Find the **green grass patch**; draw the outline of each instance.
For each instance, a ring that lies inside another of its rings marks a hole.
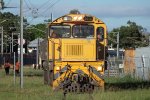
[[[35,69],[29,68],[24,68],[24,85],[22,90],[20,87],[20,77],[16,77],[16,83],[14,86],[13,74],[13,70],[10,71],[10,75],[6,76],[4,70],[5,69],[0,69],[0,100],[61,100],[63,99],[63,95],[62,91],[60,91],[54,92],[50,86],[46,85],[44,85],[43,76],[43,72],[44,71]],[[92,94],[74,94],[70,93],[66,95],[66,100],[105,100],[150,100],[150,90],[149,88],[147,89],[143,89],[129,90],[111,91],[106,91],[102,92],[98,90],[96,91]],[[115,83],[114,79],[112,79],[113,80],[112,83]],[[119,80],[124,80],[123,81],[125,80],[121,79]],[[33,77],[30,77],[31,76]]]
[[[123,77],[108,77],[110,78],[106,77],[105,80],[105,90],[114,90],[117,91],[115,90],[130,89],[135,89],[133,90],[137,89],[150,88],[150,81],[141,80],[130,76],[131,75],[127,75]]]
[[[108,83],[132,83],[130,82],[134,83],[139,82],[143,82],[143,80],[135,78],[130,75],[125,75],[127,76],[119,77],[105,77],[105,82]]]

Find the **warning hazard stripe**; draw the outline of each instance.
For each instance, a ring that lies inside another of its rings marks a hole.
[[[104,79],[104,75],[103,75],[99,72],[98,72],[96,68],[92,67],[91,66],[91,70],[87,70],[91,72],[89,73],[93,73],[98,77],[102,79]],[[61,77],[60,73],[61,72],[66,73],[67,69],[67,66],[63,67],[60,71],[60,72],[56,72],[58,73],[54,74],[54,80],[58,78],[59,77]],[[87,74],[88,73],[86,73],[80,69],[76,69],[78,70],[74,71],[74,73],[78,73],[79,72]]]

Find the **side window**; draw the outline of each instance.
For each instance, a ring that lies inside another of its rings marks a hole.
[[[99,41],[103,41],[104,39],[104,28],[102,27],[98,27],[96,33],[97,31],[96,35],[97,33],[97,40]]]

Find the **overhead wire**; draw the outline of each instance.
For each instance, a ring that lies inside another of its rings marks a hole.
[[[41,13],[43,16],[43,13],[47,13],[47,10],[48,12],[50,8],[51,8],[61,0],[58,0],[54,2],[51,2],[50,6]]]
[[[26,0],[24,0],[25,4],[24,2],[25,6],[26,6],[24,12],[23,10],[24,16],[24,18],[25,16],[27,20],[28,18],[26,16],[30,15],[31,11],[32,8],[30,6]],[[30,23],[29,20],[28,23]]]
[[[40,12],[43,16],[43,12],[44,14],[47,9],[48,11],[48,8],[56,1],[54,0],[49,0],[52,1],[48,3],[43,7],[41,8],[43,9],[38,9],[42,12]]]
[[[31,11],[31,9],[27,9],[23,11],[25,13]]]
[[[50,19],[50,17],[52,14],[54,6],[61,0],[58,0],[56,1],[54,0],[52,1],[51,1],[49,5],[43,12],[39,14],[40,16],[45,18],[46,19]]]
[[[29,21],[27,22],[30,23],[30,24],[25,27],[31,26],[29,25],[33,23],[33,21],[37,18],[33,18]]]
[[[28,0],[28,4],[29,3],[31,7],[36,7],[29,1],[31,0]]]
[[[26,1],[25,2],[26,5],[29,10],[23,11],[25,12],[29,12],[31,8],[33,11],[29,13],[32,13],[34,16],[33,12],[39,13],[38,17],[41,16],[43,16],[45,12],[46,14],[48,10],[49,12],[50,8],[51,8],[57,3],[61,0],[54,1],[56,0],[48,0],[39,7],[37,8],[38,7],[34,8],[32,2],[31,4],[30,0],[26,0],[28,1],[24,0]],[[27,4],[27,1],[29,2]],[[30,6],[29,4],[30,2]],[[33,7],[30,7],[31,6]],[[44,10],[44,8],[45,8],[45,9]]]
[[[26,18],[31,20],[27,22],[31,24],[31,22],[32,24],[34,20],[37,19],[39,18],[37,17],[46,17],[42,15],[45,15],[45,12],[47,14],[47,12],[51,10],[49,9],[53,7],[61,0],[48,0],[45,2],[40,6],[35,8],[35,5],[34,7],[30,0],[24,0],[25,2],[25,4],[27,8],[24,12],[24,14],[25,12],[27,17],[29,15],[26,13],[31,13],[32,17],[31,15],[32,19],[28,18]],[[48,14],[48,15],[51,14],[51,13]]]
[[[61,0],[58,0],[48,9],[53,8],[54,8],[54,6]],[[50,15],[53,13],[49,12],[49,16]]]
[[[39,9],[43,8],[44,7],[49,4],[50,1],[53,1],[51,0],[49,0],[47,1],[38,8]]]
[[[37,17],[38,16],[39,18],[38,14],[41,10],[42,7],[42,9],[47,5],[48,5],[50,1],[51,1],[53,0],[49,0],[45,2],[39,7],[33,7],[33,4],[29,1],[31,0],[24,0],[26,5],[28,9],[29,10],[25,10],[24,13],[31,13],[33,17]],[[40,10],[40,11],[39,12],[39,10]]]
[[[28,9],[32,9],[31,8],[26,1],[27,0],[24,0],[25,3]]]
[[[10,4],[12,0],[10,0],[6,3],[6,7]]]
[[[33,19],[32,20],[33,22],[34,18],[37,18],[38,14],[38,9],[32,6],[32,3],[28,0],[28,2],[25,0],[25,3],[28,9],[29,10],[23,11],[25,12],[27,13],[25,14],[30,13],[30,16],[31,14]],[[30,4],[29,5],[29,3],[30,3]]]

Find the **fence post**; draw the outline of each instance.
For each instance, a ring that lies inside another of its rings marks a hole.
[[[16,81],[15,68],[16,67],[15,64],[16,60],[15,53],[14,51],[14,86],[16,82]]]
[[[143,54],[142,56],[142,63],[143,73],[142,79],[145,80],[145,76],[144,73],[145,74],[144,70],[145,66],[145,59]]]

